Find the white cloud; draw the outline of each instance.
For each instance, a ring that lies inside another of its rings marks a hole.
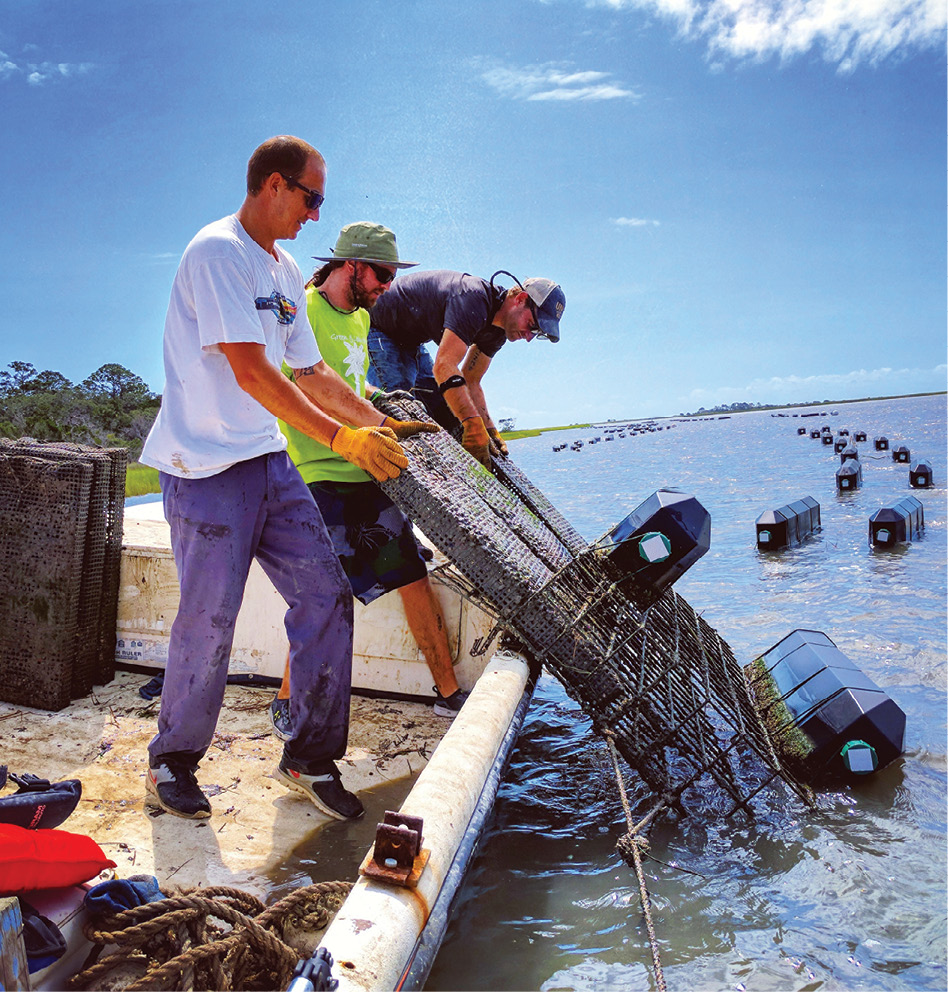
[[[33,85],[40,85],[53,79],[68,78],[85,74],[93,68],[93,63],[56,63],[45,62],[37,64],[28,64],[26,68],[30,71],[27,77],[29,83]]]
[[[621,227],[637,227],[652,226],[656,227],[660,226],[660,221],[638,218],[619,217],[612,220],[615,225]]]
[[[0,80],[3,80],[20,71],[18,65],[9,59],[8,55],[4,52],[0,50]]]
[[[616,10],[633,8],[647,11],[674,22],[685,38],[706,40],[710,57],[761,60],[775,56],[785,61],[814,50],[820,51],[825,61],[836,65],[840,72],[849,72],[862,63],[873,65],[891,57],[900,58],[914,49],[941,47],[945,45],[946,11],[944,0],[586,0],[591,5],[607,6]]]
[[[23,74],[30,85],[41,85],[55,79],[66,79],[85,74],[95,67],[93,63],[55,63],[46,61],[38,63],[30,62],[16,62],[4,53],[0,52],[0,81]]]
[[[824,399],[848,399],[872,396],[941,391],[948,385],[948,365],[942,364],[931,369],[901,368],[858,369],[842,373],[827,373],[808,376],[777,376],[753,380],[745,386],[722,386],[711,389],[696,389],[680,399],[684,409],[710,408],[717,405],[738,402],[755,402],[766,403],[818,401]]]
[[[549,63],[519,67],[507,67],[477,59],[474,64],[483,80],[498,93],[512,99],[530,101],[597,101],[619,99],[639,99],[640,95],[623,84],[611,80],[609,73],[594,70],[572,71],[561,64]]]

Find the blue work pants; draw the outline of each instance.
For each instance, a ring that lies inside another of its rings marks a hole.
[[[353,616],[351,590],[312,496],[285,451],[252,458],[211,477],[191,480],[161,473],[162,494],[180,586],[180,606],[172,628],[157,734],[148,747],[153,766],[162,756],[196,766],[211,743],[222,703],[236,619],[252,561],[255,557],[289,607],[284,620],[290,647],[291,715],[294,733],[283,749],[286,764],[301,772],[318,773],[328,762],[343,757],[347,745],[351,683]]]

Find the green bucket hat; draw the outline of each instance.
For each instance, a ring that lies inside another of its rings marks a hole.
[[[344,261],[349,260],[377,263],[397,268],[413,267],[419,263],[399,260],[395,235],[390,229],[378,224],[367,222],[356,222],[342,227],[331,257],[313,256],[317,260],[325,262],[340,260]]]

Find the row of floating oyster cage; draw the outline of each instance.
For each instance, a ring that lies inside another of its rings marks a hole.
[[[906,714],[879,688],[854,667],[823,632],[797,630],[746,668],[747,677],[768,730],[783,760],[793,766],[797,749],[806,763],[828,754],[854,774],[866,774],[884,766],[902,753]],[[819,503],[810,495],[760,515],[755,523],[758,550],[775,551],[801,543],[821,528]],[[891,505],[875,511],[869,518],[869,544],[884,549],[920,536],[924,528],[924,507],[917,497],[908,494]],[[835,439],[829,426],[810,432],[810,438],[821,438],[841,456],[836,487],[841,491],[861,483],[861,463],[853,441],[867,441],[865,432],[855,431],[851,442],[848,430],[840,430]],[[931,464],[923,460],[911,466],[910,483],[920,488],[932,486]],[[892,451],[894,463],[910,462],[910,450],[902,445]],[[845,724],[847,741],[841,749],[831,730]],[[876,451],[889,451],[888,438],[881,436],[874,439]],[[822,701],[818,707],[811,706],[813,697]],[[806,427],[797,429],[798,435],[807,435]]]
[[[758,550],[774,551],[800,544],[821,528],[820,506],[812,496],[807,496],[775,509],[764,511],[755,522]],[[924,507],[915,496],[905,496],[891,505],[876,510],[869,518],[868,537],[871,547],[890,548],[901,542],[909,542],[920,536],[924,528]],[[866,441],[866,432],[855,431],[851,440],[849,430],[839,430],[835,438],[830,428],[824,426],[821,430],[810,431],[810,438],[821,439],[825,445],[833,444],[835,452],[840,455],[840,465],[836,473],[837,492],[855,491],[862,483],[862,467],[854,441]],[[925,459],[910,465],[909,484],[916,488],[930,488],[933,484],[932,465]],[[904,445],[892,450],[893,462],[910,463],[910,450]],[[875,451],[889,451],[888,437],[880,436],[874,439]],[[800,428],[797,435],[805,435],[808,429]]]
[[[553,452],[559,452],[568,448],[573,451],[579,451],[586,445],[594,445],[603,441],[612,441],[618,439],[623,439],[641,434],[654,433],[676,427],[675,423],[659,424],[654,421],[634,422],[604,429],[603,434],[590,438],[580,439],[551,446]]]
[[[847,429],[839,430],[835,437],[828,425],[820,429],[809,431],[810,439],[820,439],[824,446],[833,445],[835,453],[840,456],[840,466],[836,473],[836,488],[839,493],[851,492],[863,485],[862,465],[856,443],[867,441],[866,431],[854,431],[851,437]],[[892,462],[909,465],[909,485],[914,488],[930,488],[934,484],[932,463],[924,458],[912,462],[910,449],[903,444],[891,449]],[[883,434],[874,438],[873,444],[875,451],[890,451],[889,439]],[[797,435],[807,435],[807,428],[797,428]]]

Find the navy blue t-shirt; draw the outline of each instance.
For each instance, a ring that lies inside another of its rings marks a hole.
[[[445,328],[449,329],[469,346],[473,344],[486,355],[492,358],[507,340],[503,329],[492,325],[491,321],[501,304],[505,290],[495,285],[492,299],[490,284],[486,280],[464,273],[447,270],[414,271],[396,278],[387,292],[380,297],[370,311],[371,326],[382,332],[401,348],[413,349],[428,341],[440,342]]]

